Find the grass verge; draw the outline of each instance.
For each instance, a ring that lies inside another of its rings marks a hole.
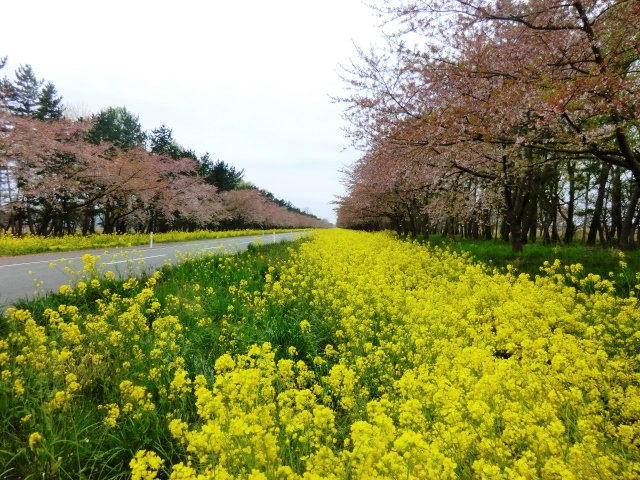
[[[539,243],[523,245],[523,252],[517,253],[513,252],[509,243],[499,240],[476,240],[458,237],[452,243],[448,238],[437,235],[431,235],[428,242],[431,246],[437,246],[461,254],[467,252],[475,261],[485,263],[490,269],[496,268],[501,272],[506,273],[508,265],[513,267],[515,272],[527,274],[533,279],[538,275],[543,274],[544,262],[551,264],[558,260],[563,267],[578,264],[583,267],[583,271],[598,275],[604,279],[615,280],[617,293],[622,296],[628,296],[636,283],[635,272],[640,272],[640,249],[623,252],[613,247],[587,247],[579,244],[563,245],[543,245]]]

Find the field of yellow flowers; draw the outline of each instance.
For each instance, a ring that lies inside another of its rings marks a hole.
[[[268,245],[237,256],[203,257],[143,279],[114,283],[93,274],[81,291],[68,289],[46,307],[10,310],[0,326],[0,461],[0,478],[172,478],[176,479],[453,478],[521,479],[634,478],[640,477],[640,312],[636,297],[619,298],[612,280],[584,273],[579,265],[546,264],[535,280],[510,269],[504,274],[473,263],[468,256],[398,240],[391,235],[332,230],[319,232],[292,245]]]

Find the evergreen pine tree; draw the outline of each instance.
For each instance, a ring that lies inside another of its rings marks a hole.
[[[94,123],[87,133],[86,138],[90,143],[98,144],[103,141],[110,142],[120,148],[127,150],[144,143],[146,136],[141,127],[138,116],[135,116],[124,107],[109,107],[99,112],[94,118]]]
[[[15,72],[16,80],[11,84],[11,88],[9,94],[9,107],[12,112],[18,115],[33,115],[36,111],[40,94],[40,89],[45,80],[38,80],[31,67],[28,63],[25,67],[21,65]]]
[[[179,158],[190,158],[196,161],[197,163],[198,159],[197,155],[193,149],[184,149],[182,148],[179,155]]]
[[[34,115],[34,117],[40,120],[56,120],[62,117],[64,108],[62,104],[62,96],[58,97],[57,89],[55,87],[52,82],[48,82],[42,90],[38,100],[39,105]]]
[[[6,77],[0,81],[0,108],[4,108],[9,99],[9,94],[11,90],[11,84]],[[6,56],[0,59],[0,70],[6,66],[7,60]]]
[[[166,154],[176,160],[186,156],[192,157],[196,155],[192,152],[185,152],[172,137],[172,130],[163,124],[160,128],[153,129],[149,138],[151,152],[157,154]]]
[[[200,174],[204,177],[207,183],[215,186],[220,191],[227,191],[236,189],[240,184],[244,175],[244,170],[237,171],[233,166],[226,164],[227,163],[218,159],[214,164],[211,161],[208,153],[200,159],[198,169]]]
[[[149,135],[150,148],[151,152],[156,154],[160,154],[167,153],[170,149],[173,142],[172,134],[172,130],[163,124],[161,127],[152,130],[150,137]]]

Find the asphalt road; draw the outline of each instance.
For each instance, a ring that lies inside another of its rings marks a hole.
[[[0,306],[2,310],[18,300],[27,298],[31,299],[46,292],[59,290],[60,286],[79,280],[73,272],[82,271],[82,255],[89,254],[100,257],[96,265],[101,272],[113,271],[120,279],[135,275],[143,271],[152,272],[168,263],[175,263],[186,255],[194,255],[212,252],[221,252],[233,253],[245,250],[249,244],[259,239],[262,244],[294,239],[305,232],[270,234],[188,242],[155,244],[152,248],[148,245],[128,248],[87,250],[68,252],[61,252],[0,258]],[[49,266],[53,262],[57,263],[55,267]],[[64,262],[59,261],[64,258]]]

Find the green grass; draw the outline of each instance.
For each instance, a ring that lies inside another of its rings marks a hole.
[[[612,278],[610,272],[616,280],[618,294],[625,296],[629,294],[629,287],[630,275],[640,271],[640,249],[624,252],[624,258],[620,257],[621,251],[616,248],[589,247],[575,243],[571,245],[544,245],[540,243],[523,245],[523,252],[517,253],[512,252],[510,243],[499,240],[476,240],[464,238],[457,236],[454,242],[450,242],[448,238],[438,235],[430,235],[428,243],[433,246],[439,246],[458,253],[469,252],[475,261],[484,263],[491,268],[496,268],[500,271],[505,272],[508,265],[515,267],[517,273],[524,273],[529,275],[532,279],[541,274],[540,268],[546,261],[552,264],[557,259],[565,266],[576,264],[581,264],[584,268],[585,273],[591,273],[599,275],[603,278]],[[620,261],[624,261],[627,265],[626,269],[621,268]]]

